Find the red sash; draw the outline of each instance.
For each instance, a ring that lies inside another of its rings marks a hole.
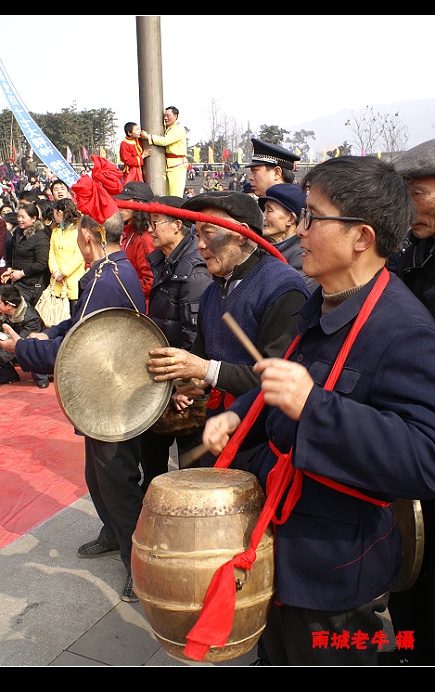
[[[292,448],[288,454],[279,453],[277,462],[268,476],[266,490],[266,500],[256,525],[252,533],[248,549],[223,565],[215,572],[207,591],[199,618],[186,637],[187,643],[183,652],[187,657],[196,660],[203,660],[211,646],[224,647],[231,632],[236,600],[235,568],[250,570],[256,558],[256,550],[267,527],[271,521],[281,524],[287,520],[301,494],[304,473],[292,467]],[[390,274],[384,267],[371,291],[367,297],[351,329],[342,346],[323,389],[330,391],[334,388],[350,350],[360,330],[366,321],[390,279]],[[243,420],[215,463],[215,468],[228,468],[241,444],[264,406],[264,394],[260,392]],[[280,520],[276,518],[276,510],[291,481],[292,483],[283,507]],[[346,488],[349,493],[376,504],[389,505]],[[287,358],[293,352],[300,340],[299,336],[294,339],[284,358]],[[318,480],[324,478],[313,476]],[[336,487],[340,492],[342,487]]]

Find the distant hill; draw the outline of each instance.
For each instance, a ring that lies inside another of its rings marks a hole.
[[[409,128],[409,138],[405,149],[409,149],[424,141],[435,138],[435,99],[405,101],[379,105],[373,105],[374,113],[388,114],[393,115],[398,112],[400,121]],[[362,114],[365,109],[359,110],[344,109],[334,114],[288,127],[291,133],[302,130],[314,131],[316,140],[308,140],[312,147],[315,159],[319,160],[323,153],[323,149],[330,150],[346,141],[351,144],[355,135],[343,124],[357,114]],[[371,108],[373,104],[368,104]]]

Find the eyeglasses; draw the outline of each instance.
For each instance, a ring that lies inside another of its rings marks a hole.
[[[154,230],[156,230],[156,226],[160,224],[163,224],[171,222],[168,220],[166,220],[155,222],[151,220],[150,223],[151,228]]]
[[[309,210],[302,208],[300,214],[300,221],[304,226],[304,230],[309,230],[312,224],[313,220],[335,220],[345,222],[353,222],[368,223],[364,219],[356,217],[350,217],[328,216],[319,216],[315,215]]]

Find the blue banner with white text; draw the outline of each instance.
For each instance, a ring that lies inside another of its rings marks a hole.
[[[0,59],[0,83],[11,110],[17,121],[24,135],[35,153],[46,166],[70,187],[79,179],[79,176],[50,141],[30,116],[19,95],[13,87]]]

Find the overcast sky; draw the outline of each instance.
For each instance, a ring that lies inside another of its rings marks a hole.
[[[210,138],[210,113],[213,100],[221,113],[244,128],[255,132],[262,124],[275,125],[294,132],[302,123],[349,108],[355,111],[372,106],[407,100],[434,98],[433,57],[434,15],[163,15],[160,22],[162,46],[163,106],[174,105],[180,109],[180,121],[190,130],[189,141],[193,144]],[[114,111],[120,128],[129,120],[140,122],[135,15],[24,15],[1,15],[0,58],[9,77],[29,110],[36,113],[57,112],[76,104],[78,110],[109,107]],[[9,106],[0,87],[0,111]]]

